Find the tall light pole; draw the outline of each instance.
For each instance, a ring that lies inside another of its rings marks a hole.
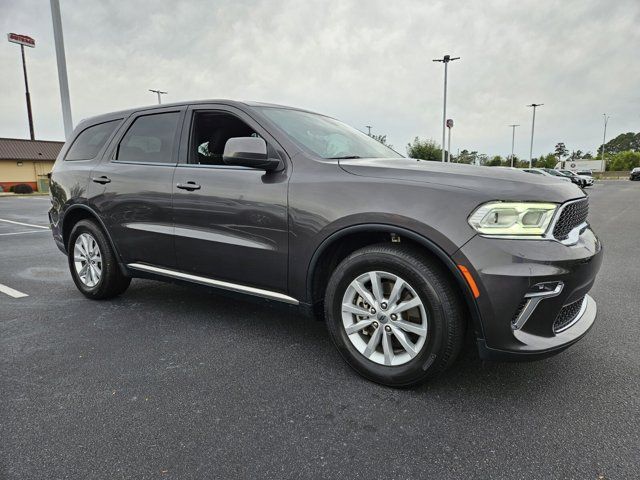
[[[610,117],[605,113],[604,115],[603,113],[604,121],[604,131],[603,135],[602,152],[602,158],[601,156],[602,161],[602,165],[603,169],[605,167],[604,163],[605,147],[606,136],[606,132],[608,121]]]
[[[367,125],[364,127],[368,129],[368,136],[371,136],[371,130],[372,126],[368,125]]]
[[[532,166],[532,158],[533,142],[534,136],[535,122],[535,118],[536,108],[545,104],[537,104],[533,103],[529,105],[526,106],[531,107],[533,107],[533,116],[532,121],[531,140],[530,147],[529,164],[529,168],[533,167]]]
[[[446,122],[446,126],[448,130],[448,139],[447,154],[448,152],[447,158],[447,162],[451,162],[451,135],[452,129],[454,125],[453,119],[447,119]]]
[[[452,61],[460,59],[460,57],[452,57],[449,55],[444,55],[442,59],[433,59],[434,62],[439,62],[444,63],[444,95],[442,129],[442,162],[445,162],[445,151],[446,117],[447,91],[447,85],[448,63]]]
[[[516,124],[510,124],[512,125],[508,125],[512,128],[512,139],[511,158],[511,167],[515,166],[514,165],[514,148],[515,132],[515,128],[520,125]]]
[[[30,137],[31,141],[35,139],[32,113],[26,66],[24,46],[35,48],[35,40],[29,36],[10,33],[7,36],[9,42],[19,44],[21,49],[21,53],[25,87],[25,91]]]
[[[168,92],[155,89],[149,89],[150,92],[153,92],[157,94],[158,104],[161,104],[161,95],[163,94],[167,94]]]
[[[68,140],[72,134],[73,128],[69,90],[66,66],[66,60],[60,11],[59,0],[50,0],[52,20],[54,35],[54,39],[56,54],[61,101],[65,134],[65,138]]]

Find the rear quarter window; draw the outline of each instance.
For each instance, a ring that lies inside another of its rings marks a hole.
[[[69,149],[65,156],[65,161],[88,160],[95,158],[113,132],[122,120],[120,119],[98,124],[87,128],[78,135]]]

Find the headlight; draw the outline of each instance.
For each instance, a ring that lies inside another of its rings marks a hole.
[[[482,234],[493,235],[518,236],[542,236],[546,231],[552,219],[557,208],[557,204],[545,203],[521,202],[489,202],[477,208],[468,219],[469,224],[477,231]]]

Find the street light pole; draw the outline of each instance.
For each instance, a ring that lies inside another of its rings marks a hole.
[[[155,89],[149,89],[150,92],[153,92],[157,94],[158,104],[161,104],[161,95],[163,94],[167,94],[168,92]]]
[[[448,62],[460,59],[460,57],[452,57],[449,55],[444,55],[442,59],[433,59],[434,62],[439,62],[444,63],[444,94],[443,109],[442,132],[442,157],[441,161],[445,163],[445,145],[446,123],[446,115],[447,93],[447,86],[448,66]]]
[[[68,81],[66,66],[66,60],[60,11],[59,0],[50,0],[56,54],[59,82],[65,137],[68,141],[73,131],[73,126],[70,101]]]
[[[448,128],[448,139],[447,154],[448,152],[447,158],[447,162],[451,162],[451,132],[452,128]]]
[[[33,140],[35,139],[32,113],[30,95],[28,84],[26,65],[24,47],[24,45],[20,45],[21,51],[22,60],[25,85],[25,90],[28,118],[30,134],[30,139]]]
[[[27,73],[24,47],[27,46],[33,48],[35,47],[35,40],[29,36],[12,33],[7,34],[8,42],[19,44],[21,49],[21,55],[25,87],[25,91],[30,137],[31,141],[35,139],[32,113]]]
[[[534,137],[535,121],[536,108],[545,104],[537,104],[533,103],[529,105],[526,106],[531,107],[533,107],[533,116],[532,121],[531,140],[530,147],[529,164],[529,168],[533,167],[532,166],[532,159],[533,141]]]
[[[515,128],[520,125],[516,124],[511,124],[513,125],[509,125],[512,129],[512,140],[511,159],[511,167],[515,166],[514,165],[514,148],[515,132]]]
[[[610,117],[605,113],[604,115],[603,113],[604,121],[604,131],[603,135],[602,152],[602,157],[601,157],[603,165],[602,164],[603,169],[605,167],[604,162],[605,148],[606,134],[607,124]]]

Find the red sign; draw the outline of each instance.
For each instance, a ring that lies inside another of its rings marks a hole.
[[[453,119],[447,119],[446,122],[446,127],[451,128],[455,125],[454,124]]]
[[[24,35],[17,34],[13,33],[8,33],[8,41],[10,42],[19,44],[33,48],[35,45],[35,40],[31,37]]]

